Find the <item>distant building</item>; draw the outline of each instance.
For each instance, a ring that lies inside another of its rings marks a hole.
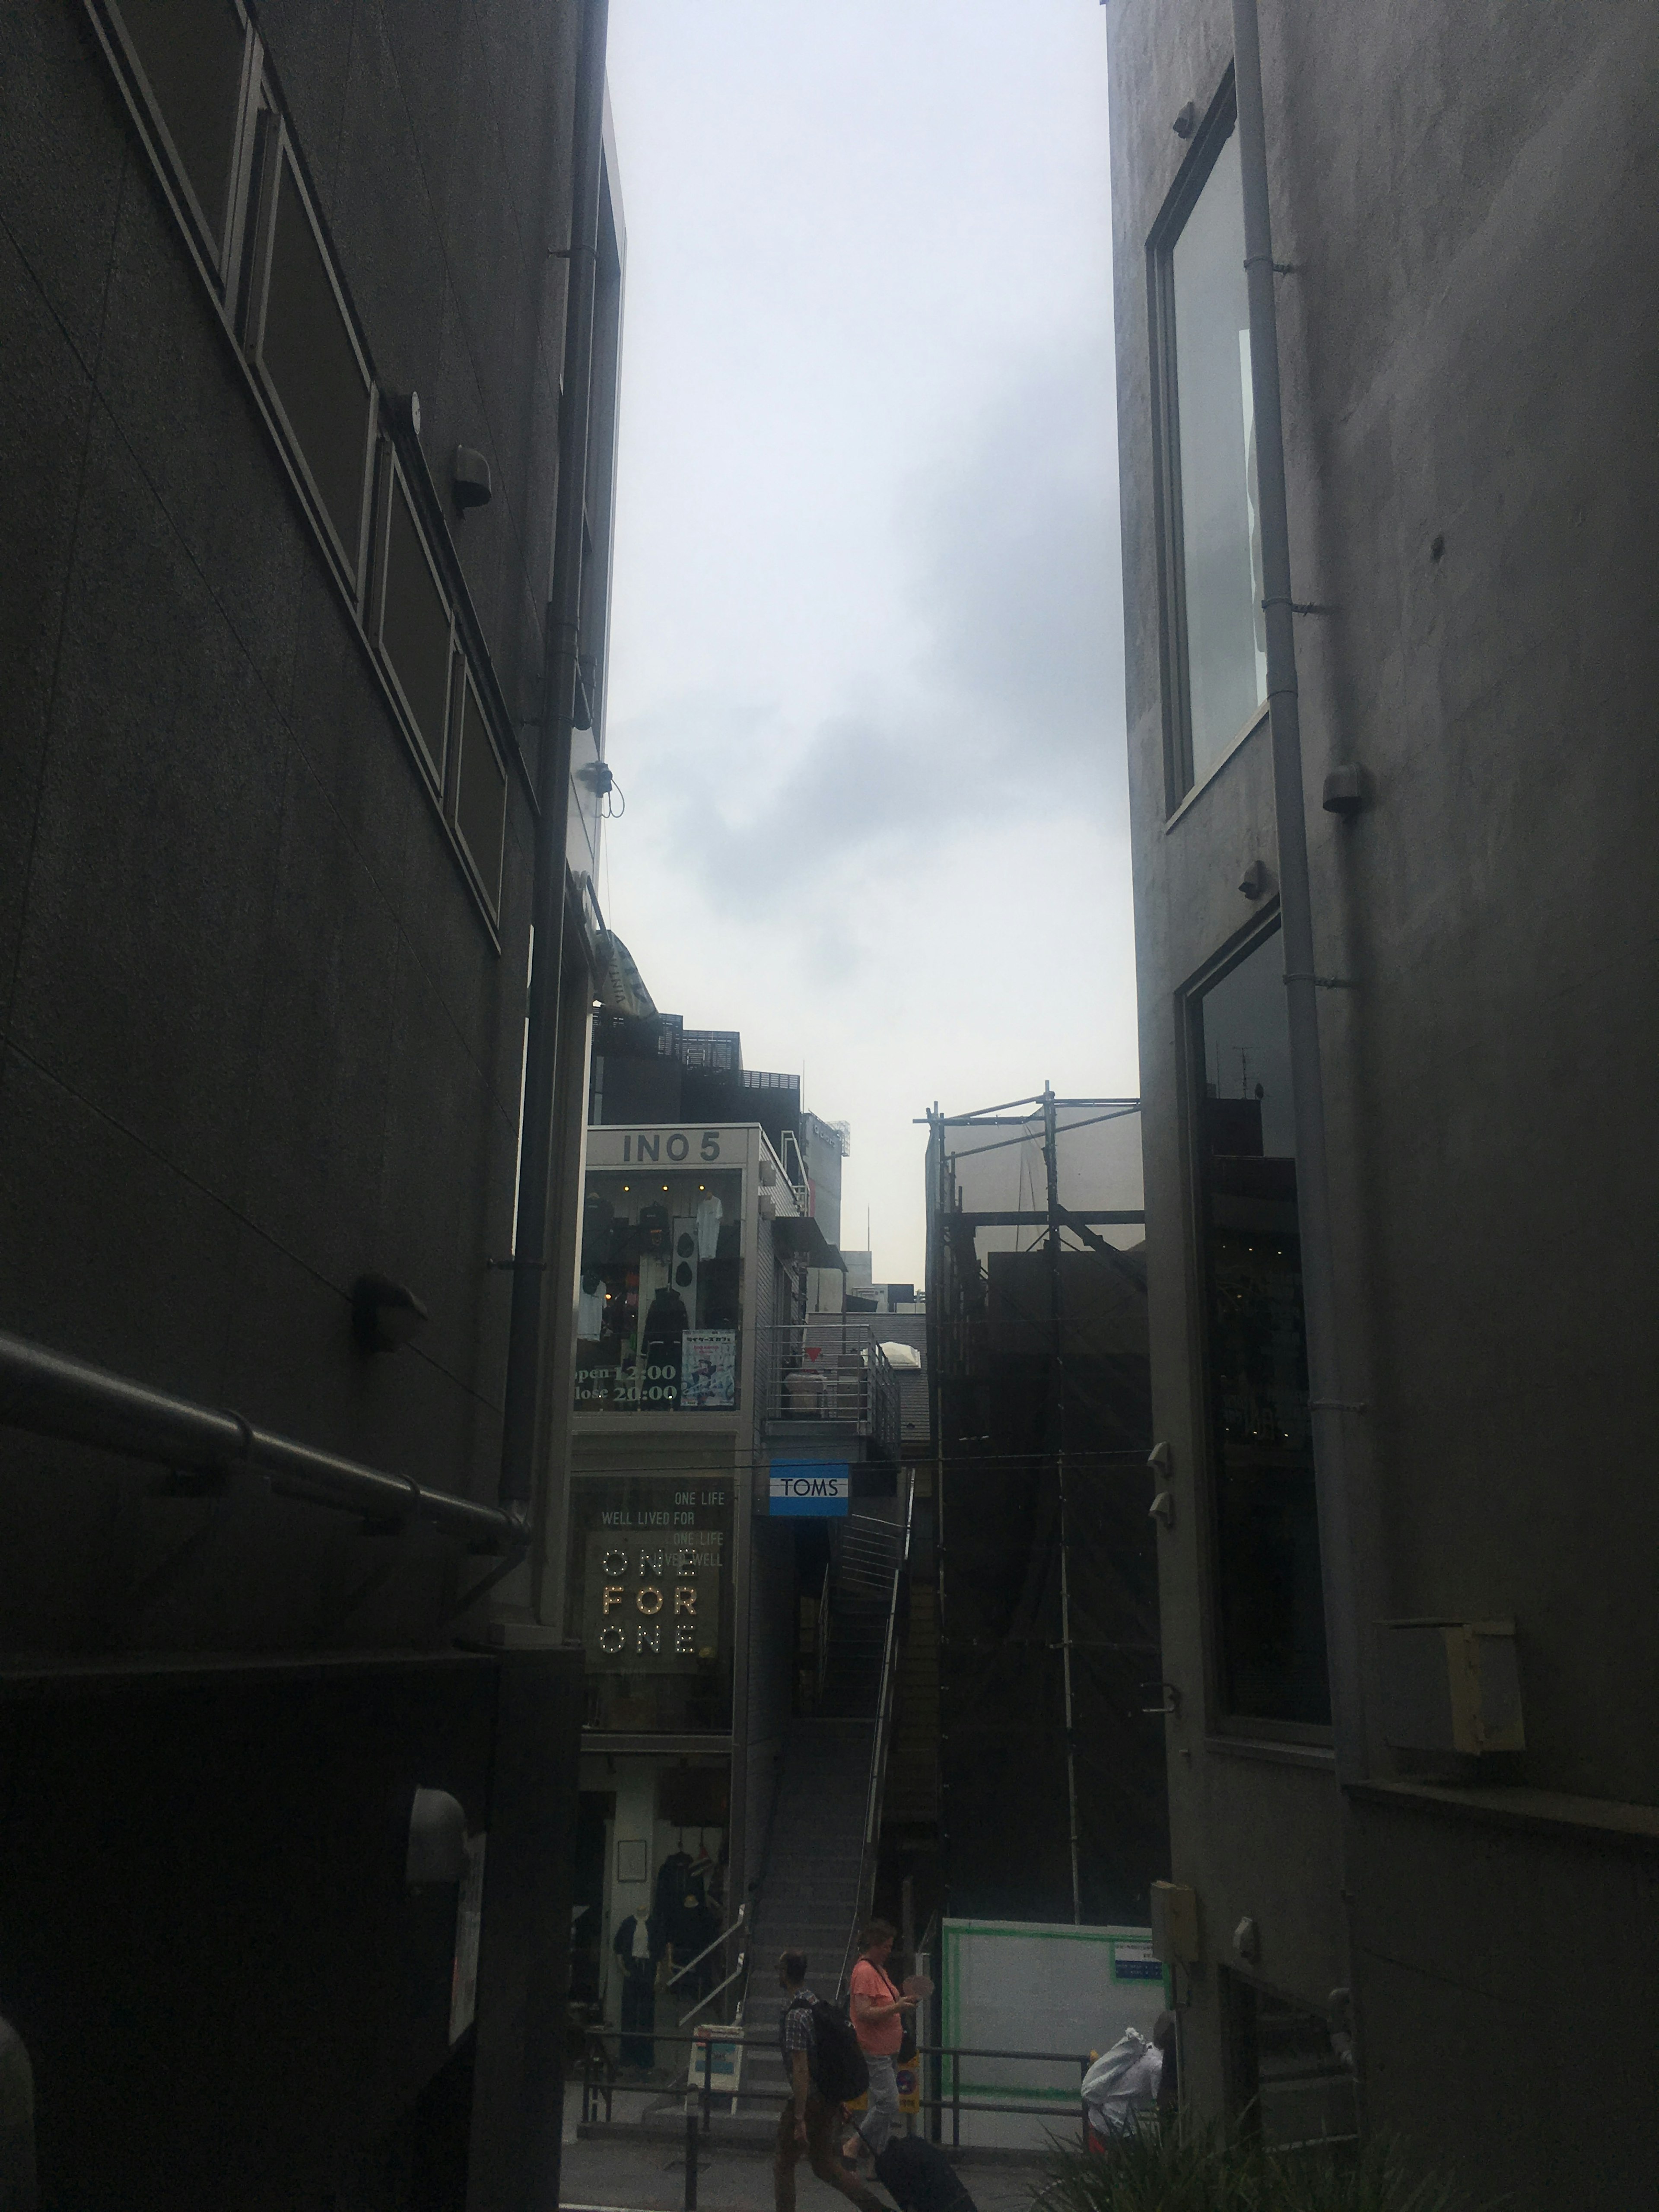
[[[803,1787],[817,1793],[817,1839],[858,1831],[890,1739],[873,1727],[883,1689],[882,1640],[899,1618],[895,1573],[902,1560],[902,1382],[882,1347],[885,1326],[848,1310],[844,1261],[834,1241],[845,1131],[801,1109],[799,1078],[744,1069],[738,1033],[687,1030],[629,976],[623,1005],[596,1017],[574,1360],[569,1376],[570,1472],[562,1547],[547,1569],[568,1634],[584,1646],[586,1668],[573,1990],[580,2012],[623,2067],[671,2074],[684,2052],[663,2039],[690,2021],[766,2004],[771,1980],[754,1928],[811,1944],[830,1986],[877,1879],[874,1853],[861,1868],[855,1840],[812,1900],[813,1927],[799,1917],[811,1872],[791,1835],[773,1847],[775,1809]],[[669,1962],[656,1979],[630,1956],[638,1941]],[[821,1765],[825,1740],[839,1758],[830,1773]]]
[[[1519,2211],[1619,2212],[1651,2195],[1659,1810],[1652,1442],[1659,1412],[1651,1243],[1658,805],[1650,726],[1659,675],[1659,512],[1652,462],[1659,295],[1631,277],[1659,253],[1652,112],[1659,16],[1646,7],[1261,9],[1265,155],[1245,0],[1109,0],[1129,770],[1146,1136],[1147,1255],[1172,1845],[1164,1936],[1182,2017],[1183,2091],[1197,2113],[1297,2141],[1364,2121]],[[1288,549],[1273,474],[1274,386],[1281,389]],[[1583,2004],[1564,1995],[1581,1961],[1596,1961]]]
[[[805,1109],[800,1118],[800,1136],[812,1211],[830,1244],[840,1245],[842,1162],[850,1148],[850,1132],[847,1122],[830,1123]]]

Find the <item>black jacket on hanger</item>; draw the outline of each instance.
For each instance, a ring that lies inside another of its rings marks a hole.
[[[671,1854],[660,1866],[656,1887],[653,1922],[663,1929],[665,1942],[672,1945],[678,1962],[685,1963],[710,1939],[703,1931],[706,1894],[703,1875],[695,1871],[690,1855],[682,1850]]]

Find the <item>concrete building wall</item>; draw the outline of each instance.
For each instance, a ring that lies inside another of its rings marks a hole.
[[[488,1264],[510,1251],[533,824],[527,782],[510,762],[499,928],[493,932],[422,779],[84,7],[47,0],[7,11],[0,32],[0,318],[8,338],[0,421],[8,557],[0,617],[7,735],[0,773],[0,1324],[150,1382],[437,1486],[493,1497],[511,1277]],[[270,0],[257,26],[380,386],[421,396],[422,452],[441,491],[459,444],[487,457],[495,495],[447,530],[506,719],[538,712],[552,520],[564,289],[577,4],[472,11],[437,0],[349,5]],[[153,1542],[143,1469],[11,1437],[1,1515],[33,1571],[10,1583],[0,1643],[50,1649],[85,1640],[273,1645],[315,1637],[319,1588],[360,1581],[356,1531],[295,1507],[236,1511],[216,1536],[211,1585],[188,1577],[137,1623],[116,1604],[129,1556]],[[453,1547],[412,1542],[399,1574],[327,1633],[385,1643],[416,1632],[447,1583]],[[431,1310],[419,1341],[395,1356],[365,1359],[349,1339],[349,1287],[366,1270],[404,1282]]]
[[[1261,9],[1279,307],[1295,594],[1322,609],[1297,626],[1317,968],[1352,986],[1322,994],[1346,1395],[1366,1407],[1352,1420],[1372,1789],[1341,1802],[1323,1749],[1231,1726],[1218,1705],[1212,1635],[1190,1097],[1178,995],[1272,911],[1278,884],[1268,731],[1259,727],[1190,798],[1171,789],[1147,243],[1188,152],[1171,127],[1188,101],[1204,116],[1231,65],[1231,10],[1221,1],[1111,0],[1112,141],[1128,703],[1156,1429],[1172,1449],[1177,1516],[1161,1543],[1165,1671],[1182,1700],[1169,1727],[1175,1875],[1200,1892],[1205,1960],[1193,1978],[1188,2078],[1201,2109],[1224,2100],[1220,1966],[1314,2007],[1352,1978],[1371,2113],[1524,2204],[1626,2205],[1650,2160],[1635,2081],[1614,2064],[1583,2098],[1562,2094],[1553,1915],[1566,1911],[1586,1960],[1626,1951],[1633,1889],[1651,1897],[1659,1751],[1639,1702],[1659,1663],[1659,1628],[1646,1590],[1659,1511],[1644,1468],[1656,1419],[1655,1293],[1647,1266],[1659,792],[1650,727],[1658,661],[1659,502],[1650,455],[1659,302],[1637,281],[1659,246],[1659,149],[1646,100],[1659,56],[1653,11],[1624,0],[1521,9],[1423,0],[1353,14]],[[1468,1802],[1403,1771],[1379,1729],[1372,1621],[1423,1615],[1516,1619],[1528,1739],[1523,1759]],[[1328,769],[1362,766],[1368,803],[1347,823],[1320,807]],[[1621,1984],[1620,2039],[1653,2044],[1652,1996]],[[1230,1945],[1246,1913],[1260,1931],[1254,1966]],[[1338,1845],[1347,1850],[1353,1927],[1344,1930]],[[1252,861],[1267,870],[1258,901],[1237,888]]]

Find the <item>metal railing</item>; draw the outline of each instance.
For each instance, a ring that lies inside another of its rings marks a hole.
[[[870,1441],[882,1458],[897,1457],[901,1434],[899,1384],[870,1321],[823,1314],[800,1322],[778,1324],[757,1330],[757,1407],[763,1420],[831,1423]]]
[[[890,1577],[902,1558],[903,1530],[899,1523],[883,1516],[852,1512],[832,1525],[831,1565],[833,1590],[846,1602],[873,1603],[884,1607],[890,1595]]]
[[[696,1967],[743,1929],[749,1909],[746,1901],[739,1905],[734,1920],[690,1960],[684,1962],[667,1979],[665,1988],[671,1990]],[[731,1984],[744,1969],[746,1954],[740,1953],[735,1972],[695,2003],[690,2012],[682,2017],[680,2026],[684,2027],[702,2007]]]
[[[826,1563],[822,1583],[815,1628],[815,1677],[814,1711],[822,1706],[830,1661],[831,1571],[830,1564]]]
[[[915,1471],[908,1474],[901,1537],[892,1570],[890,1600],[884,1636],[854,1911],[836,1988],[838,1997],[848,1988],[859,1927],[868,1915],[872,1897],[897,1668],[897,1646],[902,1591],[909,1554],[915,1498]]]
[[[475,1549],[518,1553],[528,1540],[528,1527],[520,1514],[425,1487],[410,1478],[369,1468],[258,1427],[234,1412],[210,1408],[0,1330],[0,1424],[73,1440],[160,1463],[176,1473],[219,1481],[240,1475],[257,1477],[274,1493],[359,1515],[375,1524],[398,1525],[419,1520],[469,1539]]]
[[[685,2096],[684,2212],[696,2212],[699,2146],[712,2137],[714,2095],[729,2096],[733,2113],[740,2098],[752,2104],[785,2106],[794,2094],[788,2083],[776,2088],[741,2085],[738,2069],[732,2068],[732,2085],[715,2090],[714,2077],[715,2045],[744,2046],[750,2040],[740,2024],[731,2029],[702,2032],[695,2036],[659,2034],[651,2037],[653,2043],[686,2046],[695,2054],[665,2094],[669,2099]],[[1050,2052],[927,2044],[918,2045],[917,2058],[951,2061],[951,2094],[921,2094],[917,2109],[938,2115],[941,2139],[945,2113],[951,2113],[951,2148],[960,2150],[962,2114],[977,2112],[1043,2119],[1058,2118],[1056,2101],[1018,2103],[962,2095],[960,2060],[983,2057],[1079,2069],[1079,2126],[1082,2125],[1081,2085],[1095,2054]],[[581,2119],[584,2124],[595,2124],[602,2102],[606,2124],[612,2123],[612,2100],[618,2084],[616,2064],[605,2045],[609,2029],[589,2028],[583,2043]],[[764,2040],[770,2048],[775,2037],[769,2032]]]
[[[730,1989],[744,1981],[748,1966],[747,1951],[739,1951],[733,1970],[702,1997],[694,2002],[690,2010],[680,2017],[679,2025],[682,2028],[687,2027],[702,2009]]]

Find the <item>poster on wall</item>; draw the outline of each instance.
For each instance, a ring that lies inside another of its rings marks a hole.
[[[729,1329],[686,1330],[681,1343],[680,1410],[732,1410],[736,1406],[736,1332]]]

